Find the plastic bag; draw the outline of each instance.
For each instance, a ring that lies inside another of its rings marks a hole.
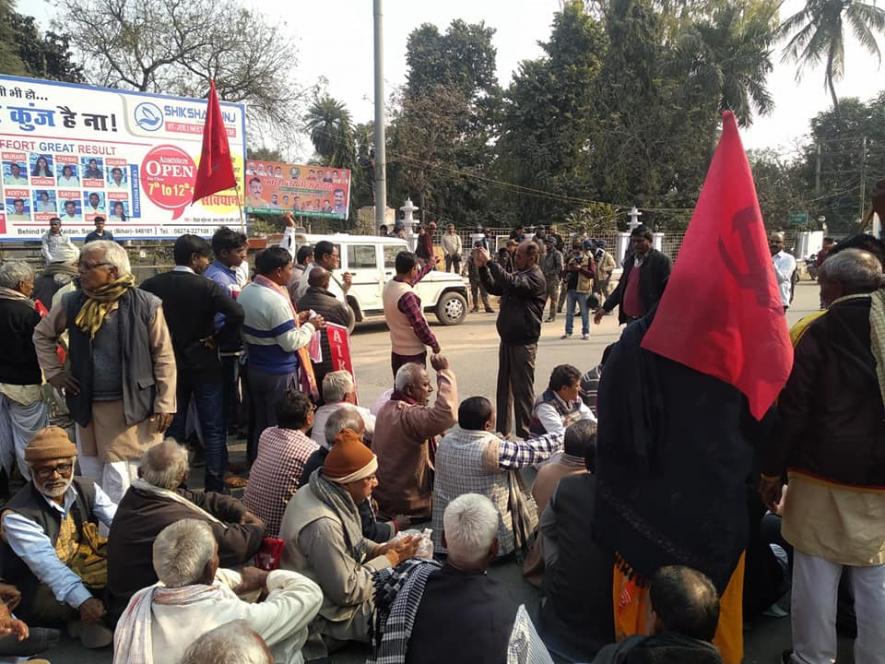
[[[416,552],[415,557],[429,560],[433,558],[434,547],[431,539],[432,529],[427,528],[422,531],[411,529],[400,531],[394,536],[393,541],[411,536],[417,536],[421,538]]]

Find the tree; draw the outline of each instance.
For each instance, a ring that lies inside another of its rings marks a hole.
[[[0,72],[13,75],[23,75],[28,73],[18,53],[15,31],[12,24],[16,14],[13,0],[0,0]]]
[[[761,11],[751,11],[753,7],[736,4],[731,4],[715,11],[711,18],[705,18],[688,24],[679,37],[676,50],[676,61],[679,67],[688,70],[687,86],[697,86],[700,91],[717,89],[719,96],[719,111],[732,110],[741,126],[750,126],[754,112],[765,115],[770,112],[775,104],[766,86],[767,75],[772,71],[771,46],[775,33],[771,18],[776,15],[777,7],[769,5]]]
[[[784,59],[791,58],[798,63],[797,78],[801,77],[804,66],[825,62],[824,83],[832,98],[833,108],[838,110],[839,102],[835,88],[835,82],[841,79],[844,73],[844,50],[846,23],[862,46],[881,62],[881,55],[877,40],[878,34],[885,33],[885,9],[877,6],[876,1],[866,2],[859,0],[807,0],[805,7],[786,19],[779,30],[785,35],[792,35],[786,45]]]
[[[407,42],[407,84],[394,99],[394,110],[389,134],[388,171],[390,200],[403,200],[407,195],[417,200],[422,214],[463,225],[489,223],[488,176],[493,160],[493,149],[500,92],[495,79],[495,50],[492,44],[494,30],[482,24],[468,24],[456,19],[442,35],[435,26],[426,24],[413,31]]]
[[[786,226],[790,212],[808,211],[808,201],[811,196],[801,172],[802,163],[787,160],[770,150],[761,150],[748,153],[757,195],[764,222],[769,229],[778,229]]]
[[[514,202],[519,223],[529,224],[562,220],[565,216],[586,206],[590,173],[588,153],[594,148],[588,141],[595,118],[592,112],[593,92],[607,49],[607,39],[601,25],[582,11],[580,3],[570,2],[555,16],[549,41],[541,45],[544,51],[543,58],[522,62],[506,95],[501,139],[498,145],[504,177],[523,188],[510,194]],[[548,192],[548,196],[537,196],[537,190]]]
[[[333,98],[326,93],[315,98],[308,109],[304,119],[306,129],[314,146],[315,152],[319,156],[322,165],[353,169],[356,160],[355,139],[351,116],[344,103]]]
[[[271,23],[233,0],[70,0],[62,4],[62,13],[54,24],[69,29],[89,82],[106,86],[203,98],[211,79],[215,80],[219,96],[226,101],[247,103],[249,117],[258,132],[270,131],[283,136],[291,136],[296,129],[290,121],[297,112],[303,93],[288,75],[295,63],[295,47],[285,35],[280,23]]]
[[[77,83],[84,82],[83,68],[77,64],[70,49],[71,40],[69,35],[49,31],[41,36],[34,17],[14,14],[12,19],[18,50],[18,54],[24,65],[28,75],[39,78]]]
[[[261,146],[257,148],[247,147],[247,159],[259,161],[272,162],[285,162],[284,158],[282,154],[278,149],[269,148]]]

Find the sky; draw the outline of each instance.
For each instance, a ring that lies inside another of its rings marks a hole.
[[[372,0],[335,0],[323,2],[294,1],[275,3],[253,0],[241,0],[246,4],[263,12],[271,21],[283,23],[283,28],[298,46],[296,78],[306,86],[325,78],[329,94],[346,102],[356,123],[373,119],[373,23]],[[404,83],[406,74],[405,53],[408,34],[422,23],[436,24],[442,32],[452,20],[459,18],[471,23],[482,21],[496,29],[494,44],[497,50],[497,71],[500,84],[506,86],[521,60],[537,58],[542,52],[537,42],[548,39],[553,15],[560,7],[559,0],[384,0],[384,47],[386,94]],[[806,70],[800,82],[795,80],[795,64],[781,61],[782,47],[776,49],[774,70],[768,79],[768,86],[774,98],[776,109],[767,117],[757,117],[752,127],[742,133],[745,148],[769,148],[788,156],[809,129],[809,119],[831,106],[830,98],[824,87],[822,68]],[[846,77],[836,85],[839,96],[857,96],[867,100],[885,85],[885,70],[850,38],[846,50]],[[18,11],[33,15],[46,27],[55,9],[45,0],[18,0]],[[785,0],[781,9],[782,19],[804,6],[802,0]],[[880,47],[885,51],[885,41],[880,41]]]

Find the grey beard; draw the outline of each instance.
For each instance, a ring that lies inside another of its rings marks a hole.
[[[47,489],[42,485],[40,485],[35,482],[36,487],[41,494],[49,498],[58,498],[64,495],[72,484],[73,476],[64,480],[64,485],[65,486],[53,489]]]

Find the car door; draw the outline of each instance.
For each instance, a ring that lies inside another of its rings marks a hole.
[[[378,311],[383,308],[382,299],[383,275],[380,265],[379,247],[374,243],[366,243],[346,244],[346,265],[344,269],[352,274],[352,286],[350,292],[357,300],[363,312]]]

